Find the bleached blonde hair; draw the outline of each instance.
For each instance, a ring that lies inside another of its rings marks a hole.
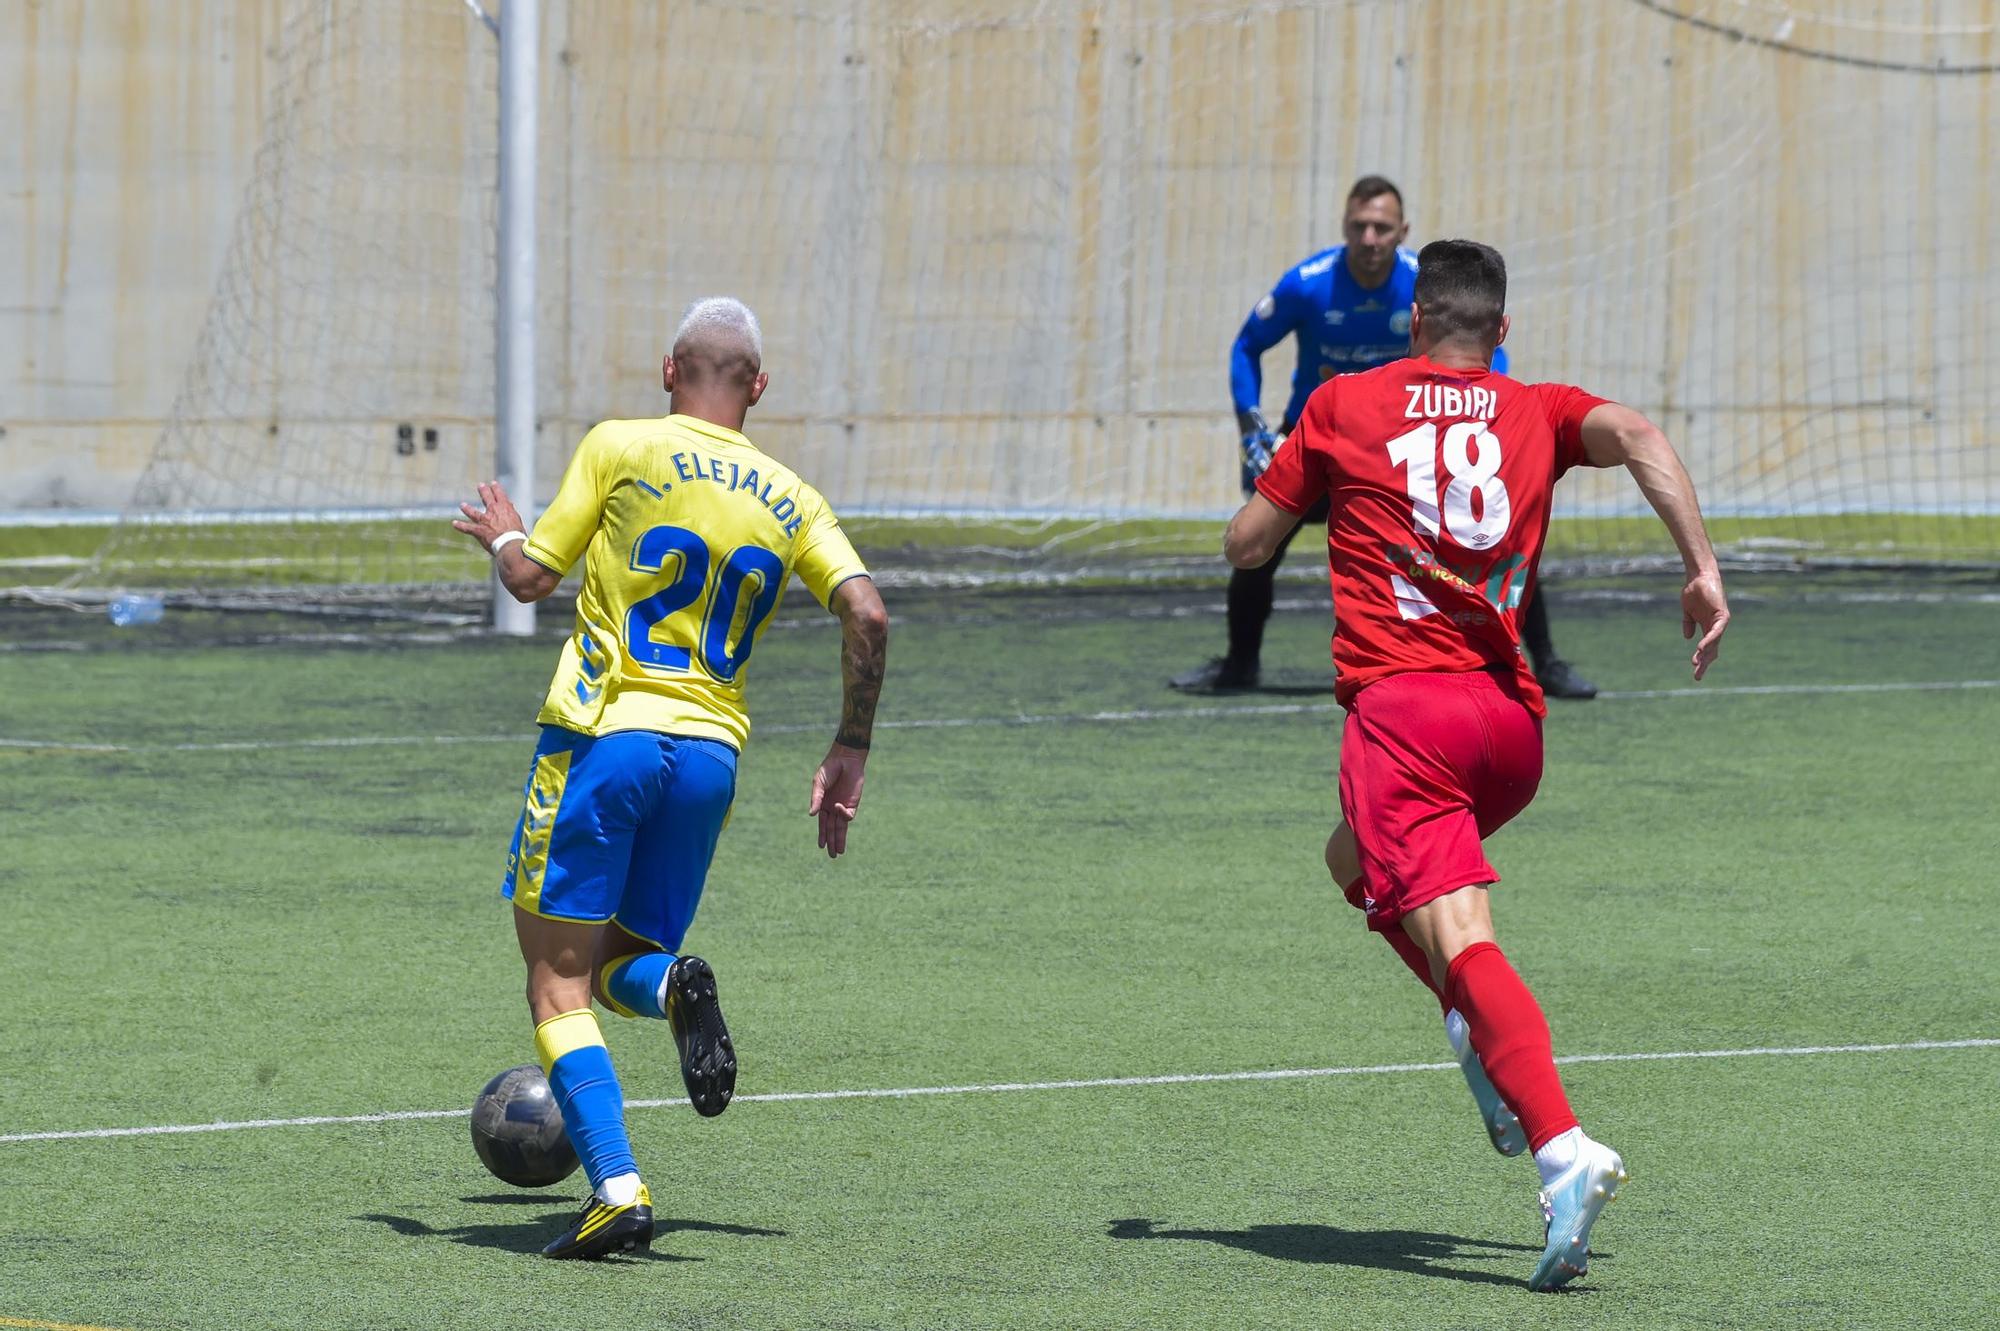
[[[688,307],[676,332],[673,345],[677,355],[682,347],[692,345],[714,350],[747,350],[754,362],[761,368],[762,348],[761,328],[754,313],[741,301],[733,297],[718,296],[698,299]]]

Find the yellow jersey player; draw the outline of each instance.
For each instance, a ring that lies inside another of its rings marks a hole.
[[[814,776],[808,812],[817,816],[819,846],[838,857],[859,802],[886,652],[888,618],[873,583],[822,497],[793,472],[760,451],[740,430],[766,386],[758,321],[739,301],[716,297],[691,306],[662,368],[672,414],[662,419],[602,422],[579,443],[554,500],[530,534],[499,484],[485,484],[454,526],[490,551],[504,587],[523,603],[546,598],[580,558],[585,563],[574,623],[539,718],[542,727],[504,880],[525,965],[537,1051],[593,1190],[575,1224],[543,1250],[548,1257],[590,1259],[651,1244],[653,1215],[624,1124],[622,1091],[591,1006],[592,996],[613,1012],[669,1022],[693,1107],[707,1117],[723,1112],[733,1092],[737,1065],[708,963],[680,951],[734,794],[737,756],[750,731],[743,693],[748,662],[793,573],[842,622],[843,713],[833,743]]]

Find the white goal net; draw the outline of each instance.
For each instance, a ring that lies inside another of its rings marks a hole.
[[[1724,542],[1736,552],[1805,561],[2000,561],[2000,172],[2000,39],[1990,3],[1869,0],[1347,0],[1208,3],[1203,0],[674,0],[656,5],[544,0],[541,40],[539,491],[546,498],[573,442],[595,419],[664,413],[657,363],[682,307],[702,294],[739,295],[762,315],[772,387],[749,429],[828,494],[879,566],[969,576],[1048,576],[1214,568],[1215,521],[1238,500],[1227,350],[1248,309],[1286,267],[1338,240],[1343,197],[1355,176],[1381,172],[1403,187],[1415,242],[1452,234],[1491,241],[1510,259],[1515,374],[1575,382],[1647,410],[1682,448]],[[496,43],[460,0],[302,0],[284,30],[257,168],[173,417],[124,520],[91,575],[112,583],[404,596],[474,585],[481,571],[442,520],[493,469]],[[1622,476],[1566,481],[1551,551],[1570,560],[1657,556],[1664,541]],[[1265,358],[1266,407],[1274,416],[1292,368],[1289,345]]]

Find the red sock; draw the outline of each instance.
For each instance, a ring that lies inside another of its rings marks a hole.
[[[1399,922],[1382,931],[1382,936],[1392,947],[1407,966],[1437,997],[1443,1012],[1449,1012],[1452,1006],[1433,978],[1430,960],[1420,947],[1410,938]]]
[[[1538,1149],[1553,1137],[1578,1125],[1566,1098],[1554,1060],[1550,1031],[1537,1001],[1495,943],[1481,942],[1465,949],[1449,964],[1446,987],[1449,1002],[1467,1020],[1472,1044],[1495,1089],[1520,1118],[1532,1149]]]

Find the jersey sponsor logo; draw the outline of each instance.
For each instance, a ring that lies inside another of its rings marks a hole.
[[[1459,627],[1478,627],[1493,623],[1492,617],[1479,611],[1455,610],[1446,614],[1413,585],[1398,574],[1391,573],[1392,589],[1401,618],[1406,621],[1421,619],[1433,615],[1440,614]]]
[[[1460,592],[1479,597],[1501,613],[1517,608],[1524,598],[1528,569],[1527,556],[1520,554],[1507,555],[1485,570],[1446,564],[1435,551],[1409,544],[1390,544],[1385,548],[1389,562],[1402,572],[1391,572],[1392,586],[1401,608],[1406,593],[1427,604],[1431,604],[1414,585],[1419,581],[1441,583]],[[1421,617],[1405,612],[1404,619]]]
[[[1357,304],[1354,308],[1356,313],[1376,313],[1388,308],[1385,302],[1371,297]]]
[[[1321,348],[1322,359],[1332,364],[1357,364],[1367,367],[1374,367],[1402,357],[1408,350],[1407,343],[1379,343],[1347,347],[1323,344]]]

